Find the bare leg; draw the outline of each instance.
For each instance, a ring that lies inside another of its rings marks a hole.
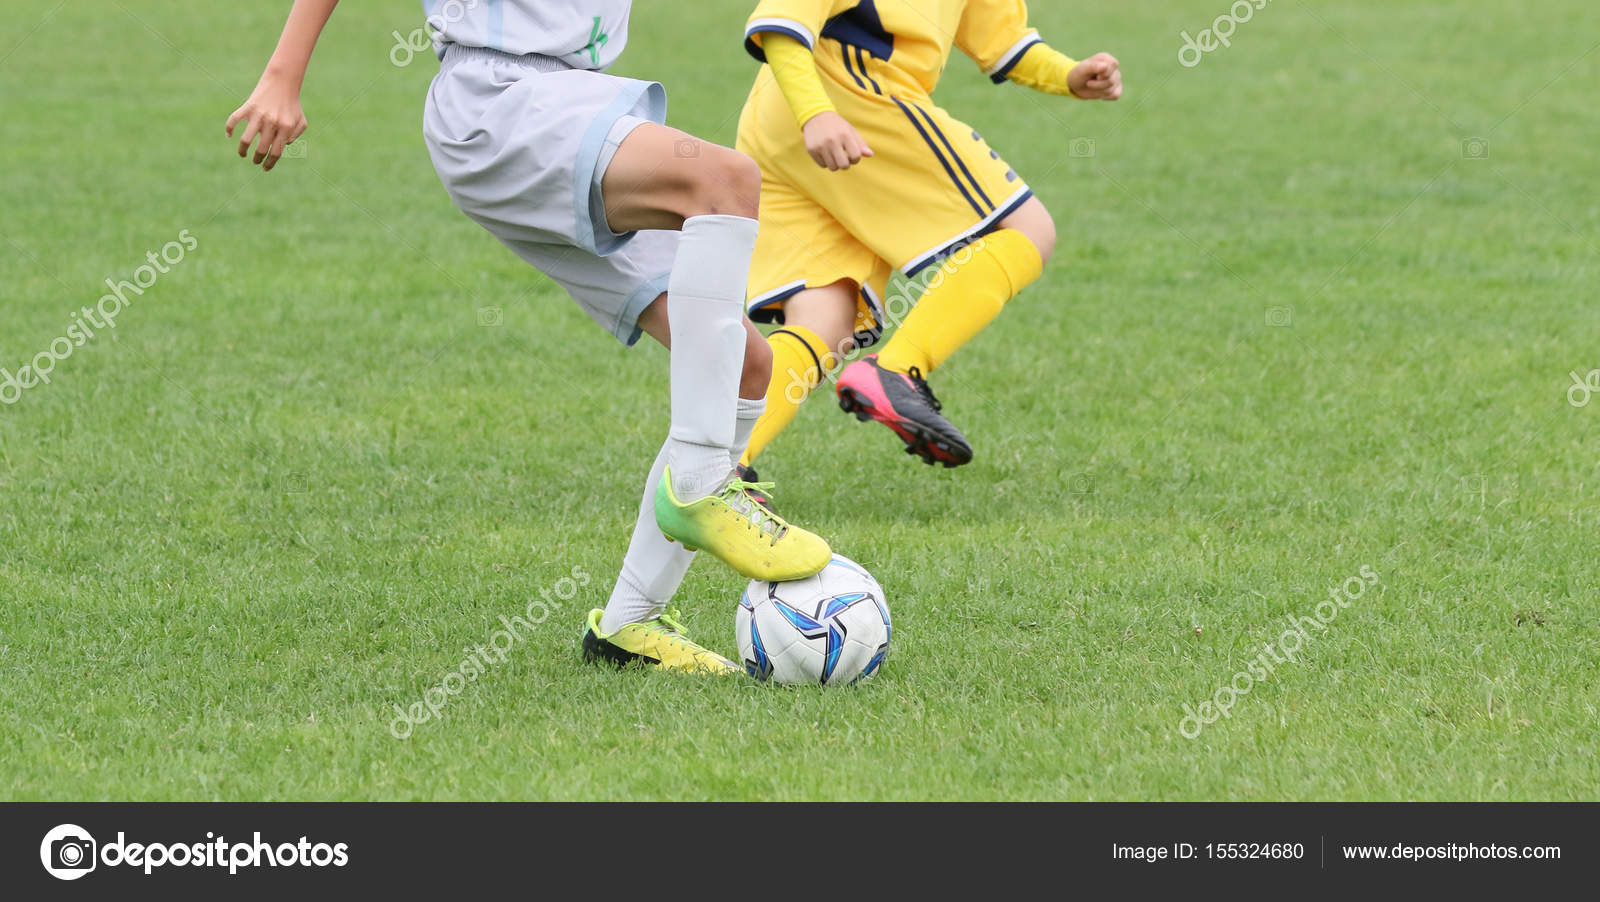
[[[1039,251],[1043,262],[1048,263],[1056,247],[1057,237],[1056,229],[1052,218],[1042,202],[1036,197],[1030,197],[1025,203],[998,223],[1000,229],[1014,229],[1021,232],[1028,237]]]
[[[650,123],[639,126],[622,142],[601,181],[609,225],[618,232],[648,229],[680,230],[687,219],[702,215],[728,215],[755,219],[759,204],[761,173],[756,163],[740,152],[704,141],[667,126]]]
[[[767,338],[772,360],[770,385],[766,388],[767,406],[763,416],[754,426],[743,459],[747,466],[794,420],[800,406],[810,394],[854,348],[853,338],[857,313],[856,284],[848,279],[830,285],[802,291],[785,301],[785,325]]]
[[[804,290],[789,298],[784,305],[786,325],[803,327],[816,334],[830,351],[842,358],[855,350],[853,338],[858,310],[857,295],[859,288],[852,280],[842,280],[827,286]]]

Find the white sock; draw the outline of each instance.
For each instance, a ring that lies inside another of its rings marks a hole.
[[[601,630],[608,636],[627,624],[648,620],[660,614],[681,583],[695,555],[665,539],[655,521],[653,501],[656,487],[666,464],[667,448],[663,447],[657,457],[647,480],[639,515],[622,568],[601,620]],[[753,427],[765,410],[765,400],[739,398],[736,405],[737,416],[733,444],[730,450],[732,463],[736,465],[748,443]]]
[[[737,466],[748,444],[755,425],[766,409],[765,399],[747,399],[740,397],[736,405],[737,416],[733,443],[731,449],[732,462]]]
[[[627,624],[649,620],[660,614],[681,583],[695,555],[665,538],[656,522],[654,511],[655,490],[666,466],[668,449],[664,446],[656,458],[647,481],[638,517],[620,573],[601,620],[601,631],[609,636]]]
[[[743,320],[749,268],[758,229],[756,219],[725,215],[704,215],[685,219],[668,287],[668,316],[672,339],[671,364],[671,432],[666,448],[675,494],[681,502],[694,500],[710,495],[724,483],[730,472],[729,452],[734,440],[736,412],[746,338]]]

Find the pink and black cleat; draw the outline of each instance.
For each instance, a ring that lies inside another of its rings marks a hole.
[[[968,463],[972,459],[973,449],[963,434],[939,412],[943,408],[915,366],[905,375],[882,368],[877,364],[877,355],[869,355],[846,366],[837,379],[837,392],[841,408],[863,422],[873,419],[889,427],[905,442],[907,454],[917,455],[927,464],[941,463],[948,468]]]

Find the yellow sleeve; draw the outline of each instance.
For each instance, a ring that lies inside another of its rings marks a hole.
[[[767,59],[775,78],[801,128],[813,117],[824,112],[834,112],[835,108],[826,93],[811,51],[794,39],[785,34],[768,34],[764,43]]]
[[[768,61],[763,45],[766,38],[775,34],[788,36],[801,44],[809,51],[814,49],[821,30],[836,6],[854,6],[857,0],[761,0],[747,22],[745,33],[745,49],[760,62]]]
[[[1077,65],[1077,61],[1041,42],[1028,47],[1004,76],[1013,82],[1045,93],[1074,96],[1068,84],[1067,74]]]
[[[1036,30],[1028,27],[1028,12],[1025,0],[967,0],[956,36],[956,46],[975,61],[995,83],[1002,84],[1030,47],[1042,42]]]

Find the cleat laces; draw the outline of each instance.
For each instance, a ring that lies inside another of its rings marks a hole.
[[[942,404],[935,396],[918,367],[912,366],[906,374],[919,394],[927,401],[935,412],[942,412]]]
[[[770,495],[775,486],[774,482],[750,482],[734,476],[728,483],[721,493],[721,499],[733,510],[746,520],[747,527],[757,529],[770,538],[773,545],[787,532],[787,524],[769,509],[757,502],[750,493],[754,491]]]

